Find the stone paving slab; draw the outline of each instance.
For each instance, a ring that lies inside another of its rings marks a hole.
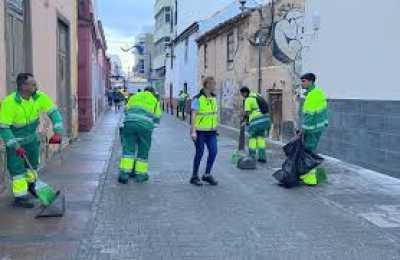
[[[378,205],[397,205],[396,197],[379,192],[389,181],[382,181],[380,176],[361,178],[351,169],[347,171],[347,167],[327,161],[325,165],[332,174],[331,180],[327,184],[317,188],[300,187],[290,190],[279,187],[271,175],[282,163],[284,157],[279,147],[272,145],[268,154],[269,164],[254,171],[239,171],[229,161],[231,153],[236,146],[236,141],[221,135],[219,139],[219,154],[214,172],[221,184],[217,187],[204,186],[199,188],[187,184],[191,173],[193,153],[193,145],[188,134],[188,127],[165,115],[160,128],[155,131],[152,151],[150,158],[150,181],[142,186],[132,182],[124,187],[117,183],[119,149],[116,149],[97,200],[97,205],[89,235],[82,241],[77,259],[262,259],[400,259],[399,237],[392,234],[396,228],[384,228],[361,214]],[[397,218],[396,208],[392,209],[390,218]],[[359,211],[351,210],[351,205],[361,205]],[[352,194],[361,194],[351,201]],[[381,211],[389,208],[381,207]]]
[[[79,247],[79,242],[87,233],[87,228],[92,216],[93,202],[100,178],[107,168],[116,136],[116,129],[120,116],[109,112],[97,125],[91,133],[82,134],[78,141],[65,149],[62,157],[58,155],[40,173],[41,178],[53,185],[56,189],[60,189],[65,194],[67,202],[67,210],[64,218],[43,219],[35,220],[34,216],[38,209],[31,210],[17,209],[11,206],[11,197],[0,200],[0,260],[29,259],[74,259]]]

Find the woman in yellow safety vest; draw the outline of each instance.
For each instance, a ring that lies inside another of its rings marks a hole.
[[[204,146],[206,145],[209,152],[205,174],[202,177],[202,181],[214,186],[218,184],[214,177],[210,174],[217,155],[217,137],[218,115],[217,99],[214,93],[216,84],[214,78],[208,77],[203,80],[203,87],[199,94],[194,97],[192,103],[192,121],[191,136],[196,149],[193,166],[193,172],[190,183],[196,186],[200,186],[203,184],[198,176],[199,167],[204,153]]]

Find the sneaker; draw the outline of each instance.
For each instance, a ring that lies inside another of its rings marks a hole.
[[[149,180],[149,175],[147,174],[136,174],[135,179],[136,182],[139,183],[143,183]]]
[[[17,197],[14,202],[14,206],[20,208],[34,208],[34,203],[27,197]]]
[[[206,182],[213,186],[217,186],[218,184],[218,183],[211,174],[206,174],[202,176],[202,181]]]
[[[195,186],[202,186],[203,184],[200,180],[198,176],[193,176],[190,180],[190,184],[191,184]]]
[[[261,163],[266,164],[267,162],[267,160],[265,159],[258,159],[258,162]]]

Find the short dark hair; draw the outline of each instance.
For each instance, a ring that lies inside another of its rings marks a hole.
[[[143,90],[149,92],[150,92],[154,94],[155,93],[155,89],[152,87],[147,87]]]
[[[33,74],[29,73],[19,73],[17,76],[16,81],[17,85],[17,89],[20,89],[21,87],[26,81],[27,80],[31,77],[33,77]]]
[[[301,80],[306,80],[314,82],[316,82],[316,75],[312,73],[308,73],[304,74],[301,78]]]
[[[242,87],[241,87],[240,91],[241,93],[245,93],[249,94],[250,93],[250,89],[248,87],[244,86]]]

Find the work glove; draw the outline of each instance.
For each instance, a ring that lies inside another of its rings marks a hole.
[[[21,158],[24,158],[26,153],[24,148],[20,147],[16,149],[16,155]]]
[[[62,140],[62,136],[61,135],[56,133],[57,134],[55,134],[50,138],[49,143],[50,144],[61,144]]]

